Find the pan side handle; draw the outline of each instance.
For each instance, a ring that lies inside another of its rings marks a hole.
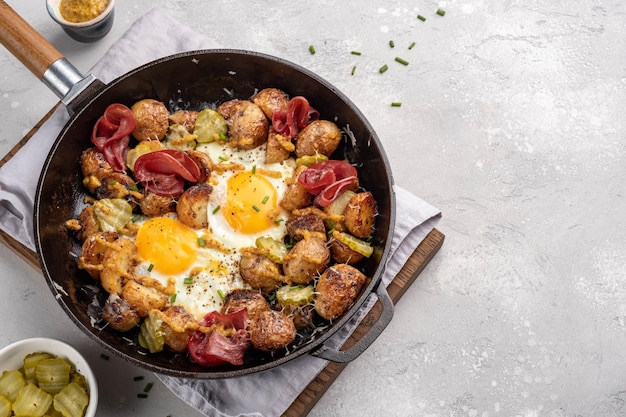
[[[52,64],[63,57],[61,53],[33,28],[7,4],[2,0],[0,0],[0,42],[33,73],[37,78],[42,79],[45,72]]]
[[[369,347],[378,337],[391,321],[393,314],[394,306],[393,302],[389,296],[385,287],[381,281],[376,290],[376,296],[381,304],[382,308],[379,318],[372,326],[367,333],[360,338],[353,346],[346,350],[339,350],[323,345],[316,349],[310,352],[311,355],[334,362],[342,363],[349,362],[355,359]]]

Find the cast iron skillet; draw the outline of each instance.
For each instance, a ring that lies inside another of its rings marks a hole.
[[[393,315],[393,304],[380,280],[391,244],[395,215],[395,200],[392,188],[393,182],[387,159],[378,137],[362,114],[350,100],[330,84],[307,70],[281,59],[253,52],[233,50],[206,50],[179,54],[154,61],[124,75],[107,85],[74,75],[78,72],[51,46],[0,0],[0,39],[7,47],[62,98],[72,116],[54,143],[42,170],[35,198],[34,225],[37,249],[43,273],[53,294],[63,309],[79,328],[108,350],[145,369],[173,376],[210,379],[240,376],[269,369],[302,355],[308,354],[337,362],[351,361],[366,349],[386,327]],[[379,209],[374,238],[375,254],[359,268],[371,279],[353,306],[339,319],[331,324],[320,322],[314,331],[300,336],[289,348],[273,353],[254,352],[247,355],[242,366],[227,365],[208,368],[193,364],[187,355],[164,352],[148,355],[136,342],[136,331],[122,334],[97,324],[100,307],[107,296],[88,275],[75,265],[81,246],[65,229],[64,224],[69,218],[76,218],[84,206],[85,194],[79,162],[81,152],[91,145],[89,139],[94,124],[111,102],[129,105],[140,99],[153,97],[171,107],[197,109],[207,103],[218,103],[234,98],[249,99],[256,90],[265,87],[275,87],[285,90],[290,96],[303,95],[321,114],[321,118],[330,120],[353,133],[356,143],[346,139],[332,158],[345,158],[357,166],[361,186],[373,193]],[[351,349],[343,352],[328,346],[327,340],[342,327],[370,297],[374,292],[383,307],[383,312],[369,332]],[[52,69],[53,81],[47,80]]]

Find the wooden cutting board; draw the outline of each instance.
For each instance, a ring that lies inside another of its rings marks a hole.
[[[408,288],[416,279],[439,250],[443,244],[445,236],[438,229],[433,229],[415,250],[399,273],[387,287],[389,295],[395,304],[404,294]],[[302,392],[283,415],[283,417],[302,417],[307,415],[348,364],[330,362],[319,374]],[[30,265],[38,270],[40,266],[37,254],[26,247],[0,229],[0,241],[8,247]],[[376,322],[381,310],[380,304],[376,303],[345,343],[343,348],[349,348],[368,332],[372,325]],[[54,111],[56,106],[41,120],[37,124],[0,162],[0,167],[10,160],[38,130]]]

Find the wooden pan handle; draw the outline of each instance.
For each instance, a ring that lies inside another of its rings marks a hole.
[[[41,80],[46,70],[63,55],[9,6],[2,0],[0,0],[0,42],[36,76]]]

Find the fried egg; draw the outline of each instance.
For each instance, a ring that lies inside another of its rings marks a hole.
[[[287,234],[285,223],[288,213],[280,207],[279,203],[295,168],[295,160],[290,160],[275,164],[264,164],[265,150],[261,147],[248,151],[237,151],[216,142],[199,146],[197,150],[207,153],[214,162],[214,169],[209,183],[213,186],[208,208],[209,228],[201,230],[192,229],[178,221],[174,212],[166,216],[142,219],[137,222],[138,230],[135,241],[141,261],[136,269],[135,274],[152,277],[165,286],[174,282],[176,294],[171,297],[171,304],[182,306],[198,320],[208,313],[221,308],[224,295],[237,288],[249,288],[239,274],[240,249],[254,245],[258,237],[270,237],[280,240]]]

